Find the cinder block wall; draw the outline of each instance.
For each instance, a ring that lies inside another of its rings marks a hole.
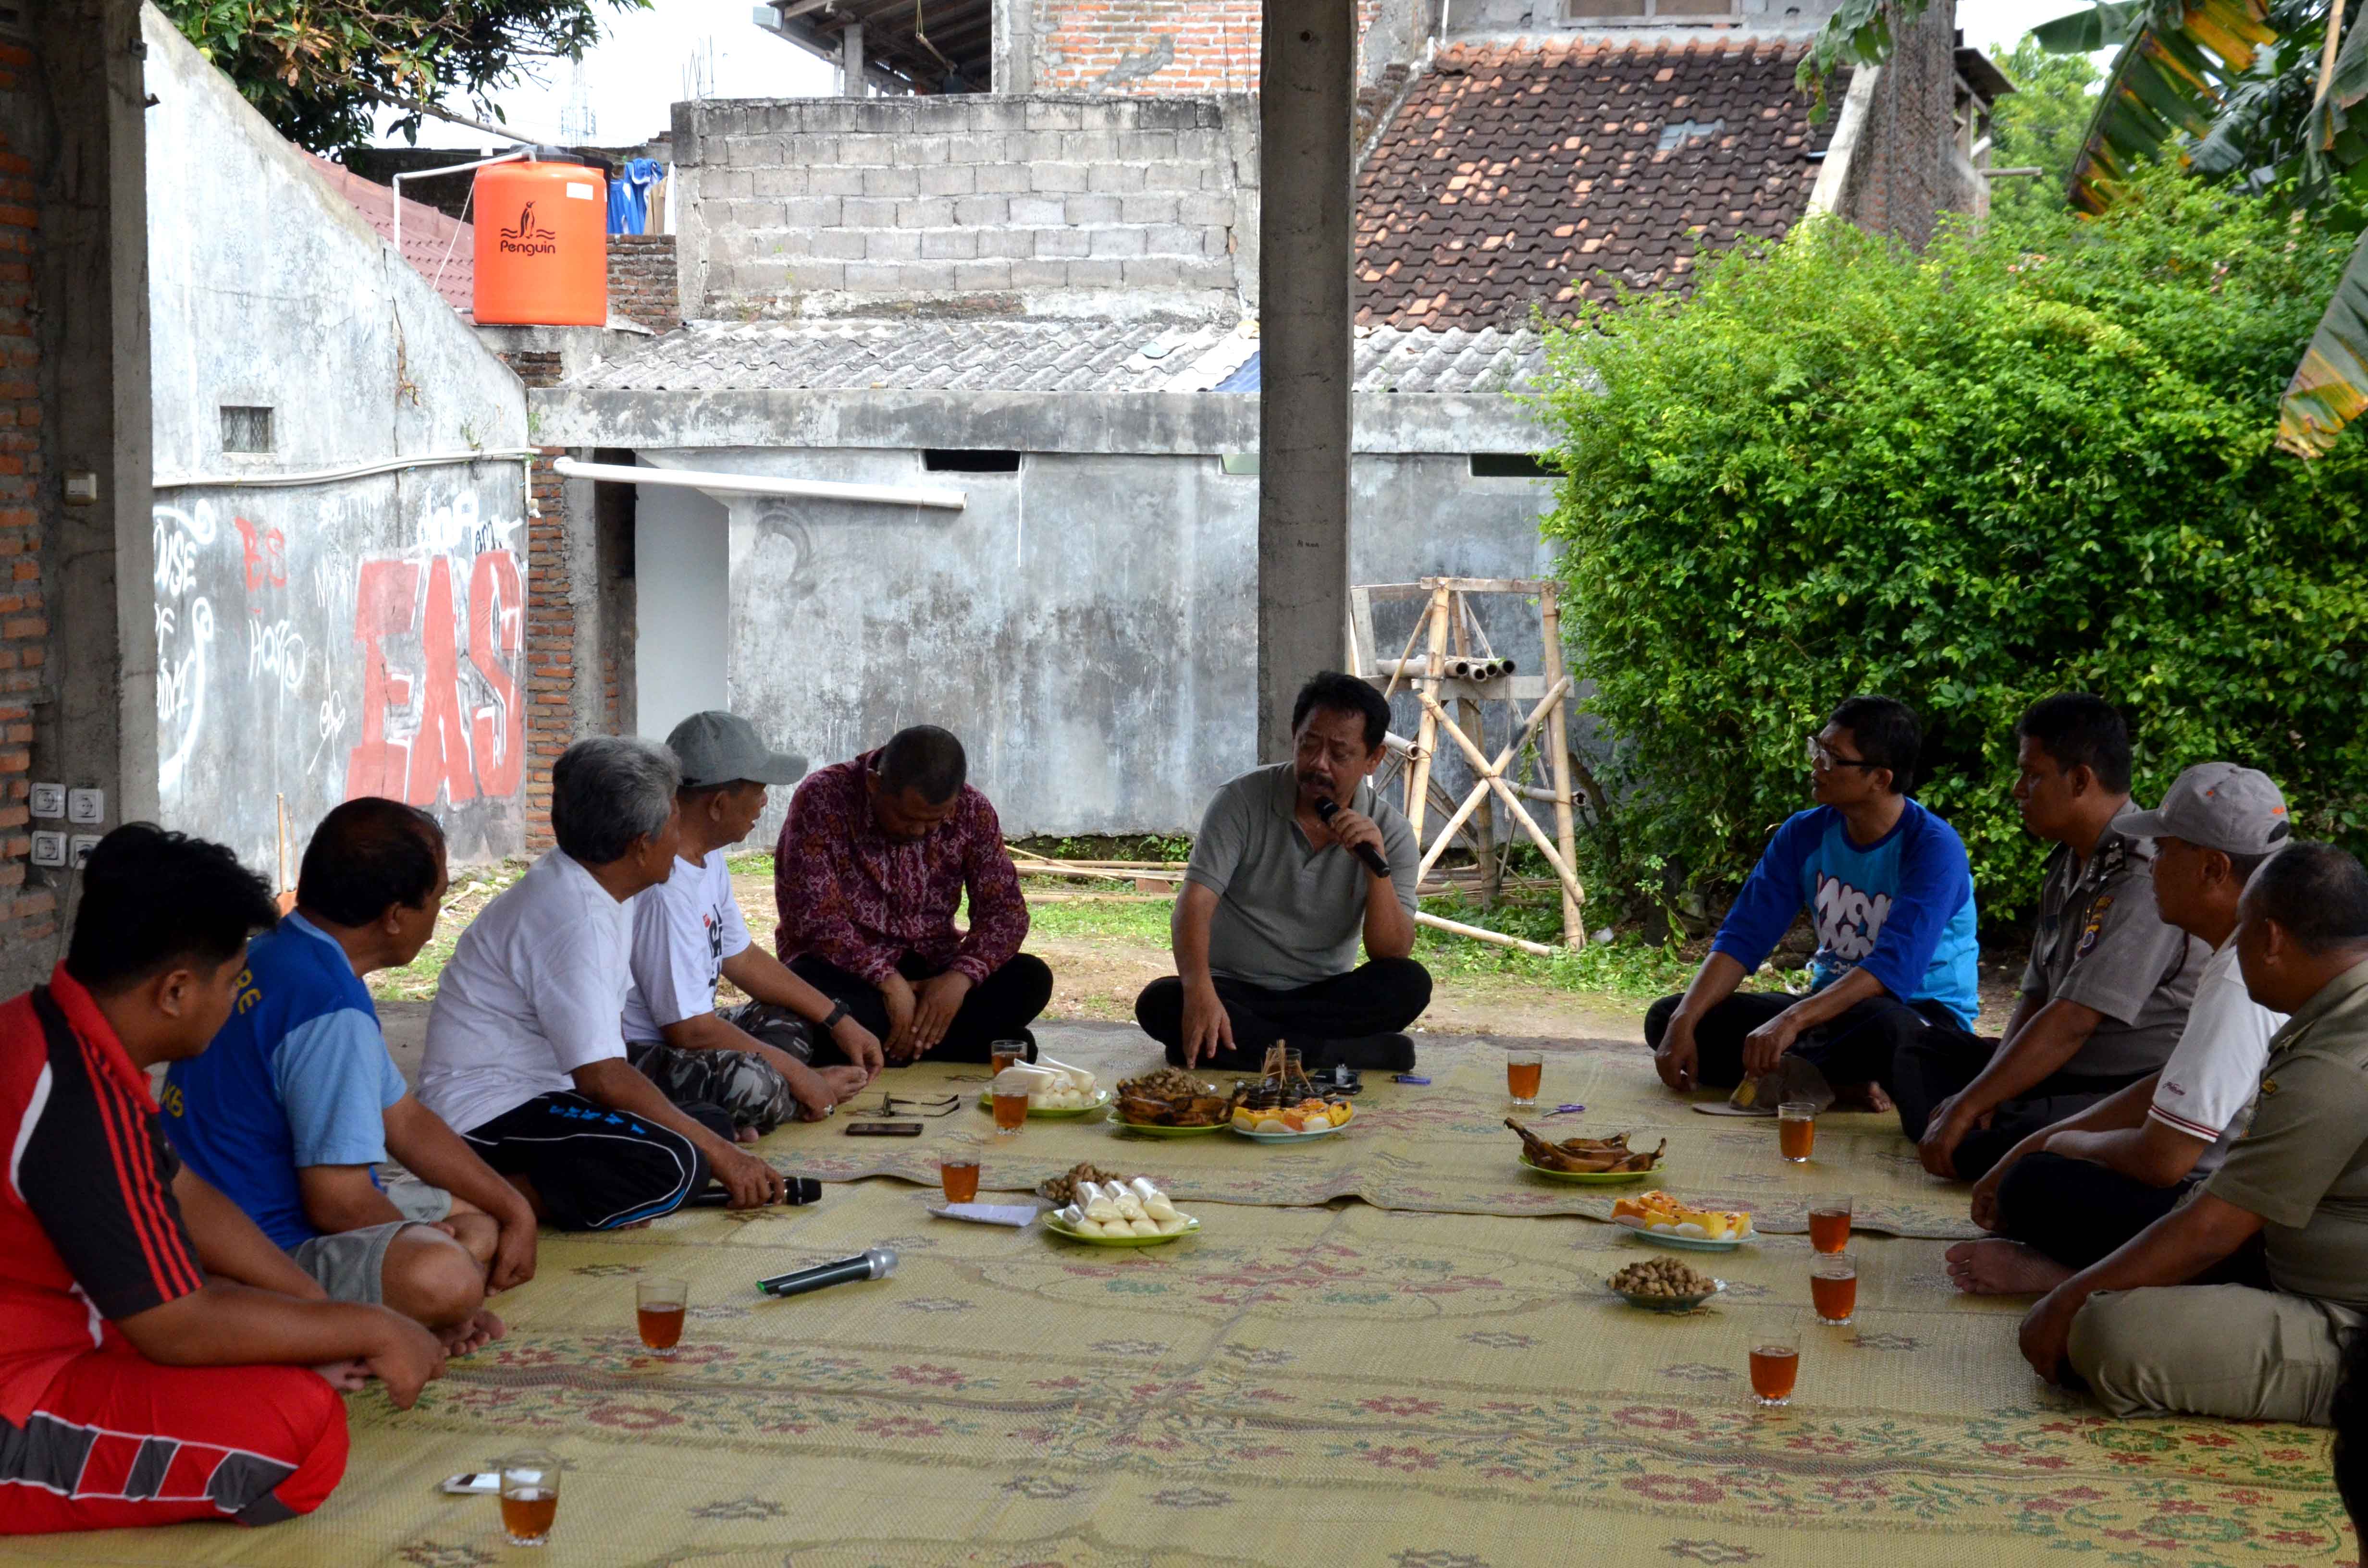
[[[677,253],[685,312],[707,318],[745,319],[927,297],[996,296],[1009,307],[1032,291],[1132,294],[1142,303],[1205,310],[1236,308],[1256,295],[1257,154],[1255,102],[1238,97],[1090,99],[977,96],[883,99],[709,100],[677,104]]]

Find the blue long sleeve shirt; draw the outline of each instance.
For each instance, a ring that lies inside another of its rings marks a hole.
[[[1950,825],[1910,798],[1894,829],[1870,846],[1852,843],[1840,812],[1822,805],[1793,815],[1776,832],[1712,945],[1755,971],[1804,909],[1811,913],[1819,943],[1810,964],[1814,990],[1821,990],[1856,968],[1864,968],[1895,997],[1911,1004],[1938,1001],[1970,1028],[1978,1010],[1976,913],[1966,850]]]

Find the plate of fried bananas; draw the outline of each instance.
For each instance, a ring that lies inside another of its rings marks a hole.
[[[1522,1149],[1517,1162],[1526,1169],[1549,1180],[1584,1185],[1611,1185],[1634,1181],[1665,1170],[1666,1139],[1652,1150],[1631,1149],[1626,1132],[1606,1139],[1573,1138],[1559,1143],[1550,1142],[1508,1116],[1505,1124],[1521,1137]]]

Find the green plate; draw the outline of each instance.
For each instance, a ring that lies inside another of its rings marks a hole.
[[[1112,1103],[1116,1096],[1110,1089],[1100,1089],[1093,1102],[1086,1107],[1068,1108],[1037,1108],[1032,1106],[1027,1114],[1030,1119],[1074,1119],[1096,1114]],[[992,1094],[983,1092],[977,1100],[978,1109],[992,1112]]]
[[[1113,1247],[1142,1247],[1167,1244],[1199,1233],[1200,1223],[1196,1218],[1190,1219],[1185,1230],[1173,1234],[1146,1236],[1131,1234],[1121,1237],[1083,1235],[1072,1230],[1059,1221],[1053,1212],[1047,1212],[1043,1221],[1046,1231],[1065,1240],[1086,1244]]]
[[[1181,1126],[1132,1123],[1123,1119],[1122,1116],[1113,1116],[1108,1125],[1123,1132],[1155,1138],[1176,1138],[1198,1136],[1224,1131],[1230,1123],[1222,1121],[1203,1126]]]
[[[1690,1237],[1665,1231],[1654,1231],[1622,1221],[1613,1221],[1619,1227],[1629,1232],[1634,1238],[1647,1244],[1667,1246],[1682,1250],[1720,1253],[1732,1251],[1757,1239],[1757,1233],[1739,1238],[1716,1239]]]
[[[1534,1165],[1524,1153],[1517,1155],[1517,1161],[1524,1169],[1551,1181],[1579,1185],[1613,1185],[1629,1183],[1665,1175],[1668,1168],[1665,1162],[1647,1171],[1624,1172],[1580,1173],[1550,1170]]]

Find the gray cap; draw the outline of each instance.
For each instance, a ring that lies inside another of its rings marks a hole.
[[[2172,783],[2157,809],[2135,813],[2114,824],[2115,830],[2130,837],[2155,838],[2172,836],[2190,844],[2232,855],[2256,856],[2270,853],[2290,839],[2292,832],[2287,807],[2280,790],[2264,773],[2226,762],[2214,761],[2189,767]]]
[[[808,771],[805,758],[768,749],[750,722],[722,710],[708,710],[686,718],[670,732],[666,744],[679,760],[685,788],[700,788],[746,780],[772,786],[795,783]]]

